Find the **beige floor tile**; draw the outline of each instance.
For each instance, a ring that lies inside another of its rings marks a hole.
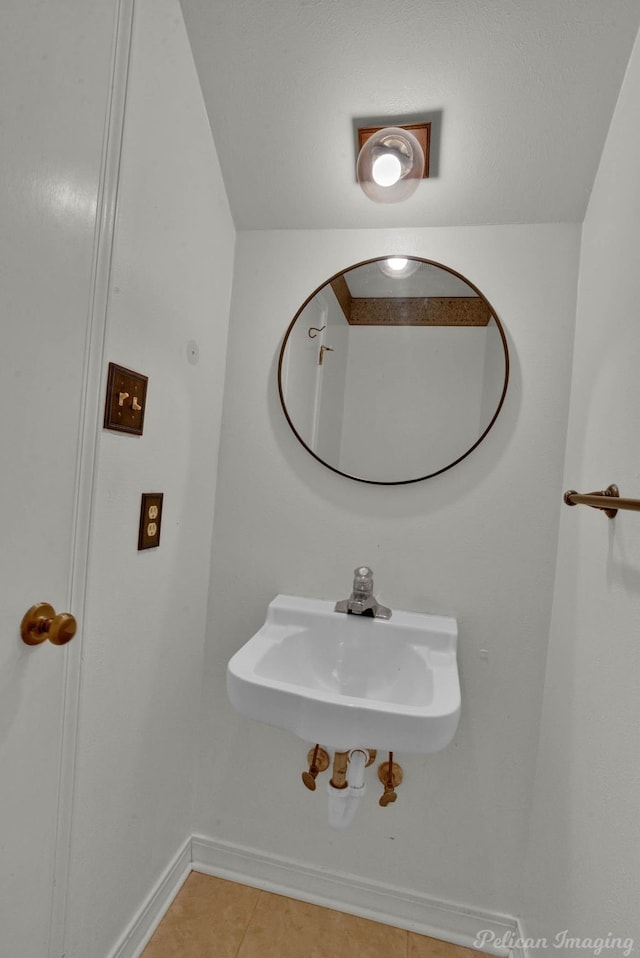
[[[187,879],[143,953],[142,958],[235,958],[261,893],[257,890],[247,886],[192,872]]]
[[[262,891],[237,958],[355,958],[381,958],[407,958],[407,932],[371,921]]]
[[[436,939],[409,932],[408,939],[408,958],[492,958],[492,956],[486,956],[482,953],[473,949],[455,945]]]
[[[193,872],[187,879],[143,954],[142,958],[354,958],[378,958],[382,954],[387,958],[492,958],[476,951],[374,922],[251,888],[244,885]]]

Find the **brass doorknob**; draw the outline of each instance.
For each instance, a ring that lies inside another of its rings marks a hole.
[[[60,646],[69,642],[76,635],[77,624],[74,616],[69,613],[56,614],[55,610],[49,603],[38,603],[30,608],[23,618],[21,625],[21,635],[24,642],[32,646],[41,644],[48,639],[52,644]]]

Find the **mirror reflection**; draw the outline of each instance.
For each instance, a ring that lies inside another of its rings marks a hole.
[[[502,407],[508,381],[508,352],[504,331],[490,304],[475,286],[457,272],[433,261],[392,256],[359,263],[335,275],[309,296],[289,325],[281,350],[278,374],[280,397],[287,420],[296,435],[310,453],[332,470],[359,481],[387,484],[414,482],[443,472],[467,456],[487,434]]]

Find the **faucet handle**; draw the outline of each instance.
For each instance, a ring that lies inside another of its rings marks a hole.
[[[302,780],[305,786],[312,791],[316,789],[316,784],[315,780],[319,772],[325,771],[329,767],[330,761],[328,754],[318,743],[315,748],[309,751],[307,758],[309,765],[309,770],[302,773]]]
[[[400,785],[403,779],[403,775],[402,768],[393,761],[393,753],[389,752],[389,761],[381,764],[378,768],[378,777],[384,786],[384,791],[379,800],[379,805],[385,807],[397,800],[396,787]]]
[[[379,804],[381,807],[385,807],[389,804],[394,803],[397,799],[397,794],[394,789],[393,785],[385,785],[384,789],[384,793],[379,800]]]
[[[334,608],[336,612],[357,614],[387,619],[391,617],[391,610],[378,604],[373,594],[373,572],[369,567],[361,566],[355,569],[351,596],[348,599],[337,601]]]
[[[373,593],[373,569],[363,566],[362,567],[358,567],[354,570],[353,593],[361,593],[369,595]]]

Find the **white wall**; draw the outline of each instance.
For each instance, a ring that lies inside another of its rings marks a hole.
[[[289,334],[281,368],[281,382],[287,412],[298,435],[319,458],[335,466],[339,466],[349,335],[349,326],[331,288],[327,287],[311,299],[293,325]],[[318,362],[323,345],[327,348],[322,363]]]
[[[357,326],[350,327],[340,465],[341,470],[349,474],[388,482],[412,479],[438,471],[465,453],[481,434],[480,421],[485,363],[486,328],[482,327]],[[452,422],[451,430],[442,429],[443,419]]]
[[[215,151],[177,0],[137,0],[136,6],[108,322],[106,358],[149,375],[144,437],[132,437],[107,431],[101,434],[93,529],[88,608],[85,629],[66,955],[81,958],[107,955],[172,858],[191,833],[194,761],[222,395],[234,240],[234,232]],[[141,492],[162,491],[165,496],[160,548],[138,553],[137,536]],[[186,346],[192,340],[199,345],[199,364],[188,363]]]
[[[339,464],[342,433],[344,402],[350,331],[343,312],[331,287],[326,287],[322,294],[326,304],[326,328],[322,334],[323,343],[334,351],[326,353],[319,381],[319,415],[316,452],[322,460],[333,465]]]
[[[498,326],[492,317],[486,328],[485,335],[484,371],[482,379],[483,383],[479,421],[480,434],[486,429],[496,412],[504,384],[505,368],[504,350]]]
[[[287,408],[298,433],[311,449],[315,451],[318,420],[318,381],[321,370],[318,364],[319,349],[323,339],[322,335],[311,338],[308,334],[310,327],[321,329],[326,323],[326,311],[322,302],[315,297],[307,306],[291,330],[281,372],[281,383]]]
[[[574,320],[579,234],[577,225],[391,230],[238,233],[215,524],[195,830],[207,836],[485,909],[513,913],[518,905],[525,830],[534,770],[554,574]],[[485,293],[507,328],[512,361],[511,386],[503,412],[487,440],[457,468],[428,482],[393,488],[362,485],[330,472],[305,452],[290,431],[279,406],[276,377],[279,348],[288,323],[307,294],[340,268],[391,249],[433,258],[462,272]],[[343,834],[329,830],[323,789],[309,794],[299,782],[307,745],[287,733],[245,719],[230,709],[224,688],[227,658],[262,624],[268,602],[278,592],[332,598],[348,595],[354,567],[362,562],[373,566],[379,600],[393,607],[452,614],[459,620],[462,720],[454,743],[444,752],[427,758],[398,756],[407,774],[396,804],[387,810],[377,806],[375,781],[352,827]]]
[[[613,521],[586,507],[563,508],[532,828],[528,860],[524,926],[527,935],[548,937],[551,950],[554,935],[568,927],[574,936],[631,936],[640,946],[640,814],[640,764],[638,751],[640,648],[640,530],[636,514],[620,512]],[[636,117],[640,92],[640,49],[636,43],[607,141],[583,229],[573,382],[564,486],[584,492],[617,483],[623,496],[640,497],[639,443],[640,427],[640,349],[638,245],[640,241],[640,134]]]

